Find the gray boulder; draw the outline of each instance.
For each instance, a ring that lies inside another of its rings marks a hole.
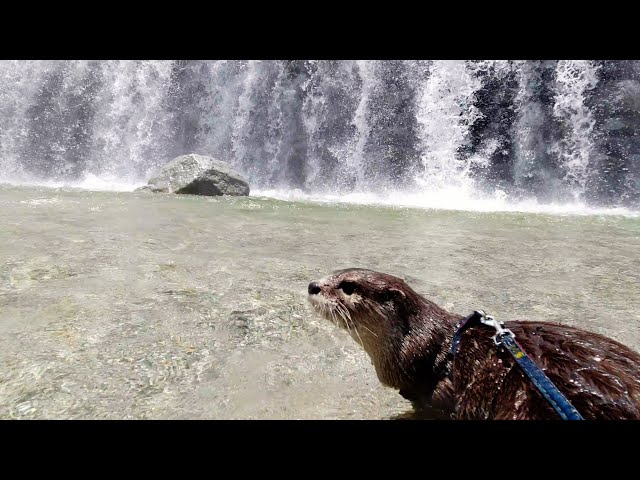
[[[249,195],[250,190],[247,180],[239,173],[235,171],[226,163],[207,156],[195,154],[189,154],[175,158],[167,164],[158,172],[153,175],[146,186],[139,188],[140,191],[145,191],[212,196],[226,195],[239,196]]]

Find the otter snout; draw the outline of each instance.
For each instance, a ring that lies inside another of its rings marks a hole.
[[[318,283],[316,282],[311,282],[308,287],[308,291],[309,295],[315,295],[319,293],[320,293],[321,289]]]

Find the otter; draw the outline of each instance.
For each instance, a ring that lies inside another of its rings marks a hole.
[[[324,278],[310,283],[308,287],[308,299],[317,312],[348,332],[370,357],[381,383],[398,390],[400,394],[411,402],[416,412],[433,412],[435,418],[468,419],[560,419],[558,415],[508,353],[495,345],[492,338],[495,330],[481,323],[463,332],[455,357],[449,355],[457,324],[464,316],[449,312],[415,292],[406,282],[395,276],[366,269],[351,268],[337,271]],[[585,419],[640,419],[640,355],[620,343],[604,336],[581,329],[549,322],[528,320],[506,322],[521,346]]]

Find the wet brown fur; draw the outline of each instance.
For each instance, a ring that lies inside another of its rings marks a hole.
[[[453,363],[448,356],[456,324],[463,316],[449,312],[418,294],[401,279],[394,276],[365,269],[345,269],[314,283],[321,291],[309,295],[310,302],[321,314],[346,330],[368,352],[381,383],[399,390],[401,394],[412,402],[416,410],[429,409],[454,419],[559,419],[558,415],[514,362],[509,354],[497,348],[492,341],[493,329],[483,325],[469,329],[463,335]],[[516,340],[586,419],[640,419],[640,355],[612,339],[580,329],[554,323],[534,321],[508,321],[507,326],[516,334]],[[345,294],[341,286],[347,290],[354,288],[350,295]]]

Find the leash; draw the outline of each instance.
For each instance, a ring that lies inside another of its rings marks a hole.
[[[518,344],[515,340],[515,334],[509,329],[505,328],[504,322],[498,321],[481,310],[477,310],[457,324],[449,357],[453,360],[463,334],[467,329],[480,323],[494,328],[497,332],[493,337],[494,342],[497,347],[504,347],[511,355],[515,361],[525,373],[547,401],[548,401],[563,420],[580,420],[584,419],[577,410],[537,365],[531,359]]]

